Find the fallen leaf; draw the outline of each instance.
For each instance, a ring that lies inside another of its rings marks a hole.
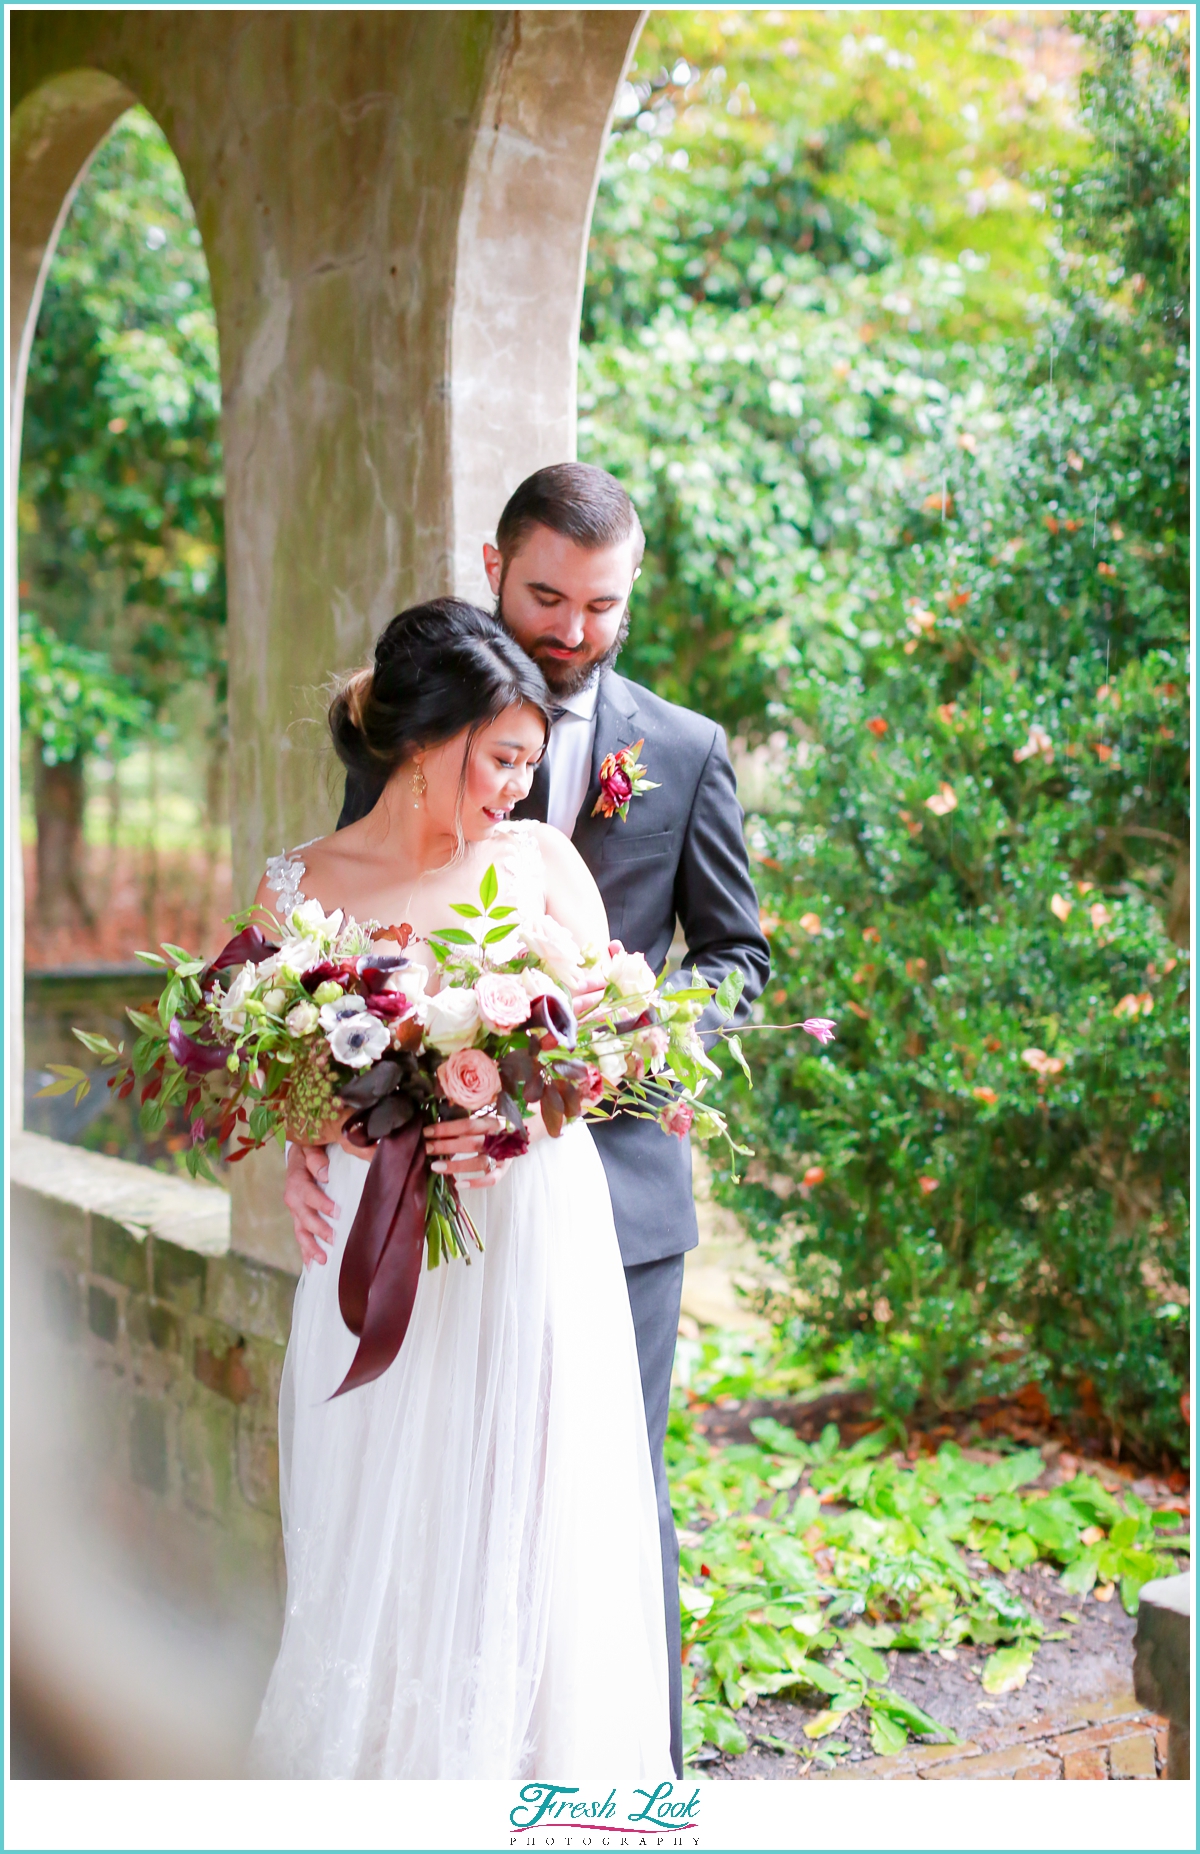
[[[984,1666],[981,1684],[986,1692],[993,1695],[1013,1691],[1023,1687],[1033,1663],[1034,1648],[1031,1643],[1018,1643],[1013,1646],[1000,1649],[989,1657]]]
[[[1097,1585],[1092,1593],[1097,1602],[1107,1602],[1111,1600],[1115,1592],[1115,1584],[1109,1583],[1102,1585]]]
[[[818,1739],[839,1728],[847,1715],[845,1711],[836,1711],[832,1709],[827,1709],[820,1712],[804,1726],[804,1734],[811,1739]]]

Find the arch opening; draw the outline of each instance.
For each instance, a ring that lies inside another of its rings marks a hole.
[[[210,943],[230,905],[221,396],[216,323],[203,245],[179,164],[155,119],[135,105],[120,112],[71,190],[42,264],[21,358],[23,401],[17,501],[17,621],[21,700],[21,811],[26,902],[26,1123],[30,1128],[145,1162],[169,1164],[179,1129],[148,1136],[97,1089],[77,1105],[70,1097],[36,1100],[48,1060],[70,1060],[69,1024],[97,1027],[118,1012],[135,947]],[[96,974],[63,992],[53,973],[82,965]]]

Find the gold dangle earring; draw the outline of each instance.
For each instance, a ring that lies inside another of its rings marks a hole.
[[[413,809],[419,809],[421,800],[427,789],[427,781],[421,766],[417,762],[410,776],[410,786],[414,795],[413,804]]]

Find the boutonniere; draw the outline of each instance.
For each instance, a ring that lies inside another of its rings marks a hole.
[[[627,817],[629,805],[632,798],[659,787],[658,783],[645,779],[646,766],[638,763],[638,755],[644,744],[644,737],[632,745],[605,757],[599,771],[600,794],[591,815],[610,819],[616,814],[623,822]]]

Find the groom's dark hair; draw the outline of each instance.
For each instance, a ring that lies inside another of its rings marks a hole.
[[[496,545],[506,563],[514,556],[533,527],[542,525],[588,549],[617,545],[634,536],[636,561],[640,563],[646,542],[634,504],[618,481],[607,472],[593,465],[570,462],[545,467],[524,480],[510,497],[496,527]]]

